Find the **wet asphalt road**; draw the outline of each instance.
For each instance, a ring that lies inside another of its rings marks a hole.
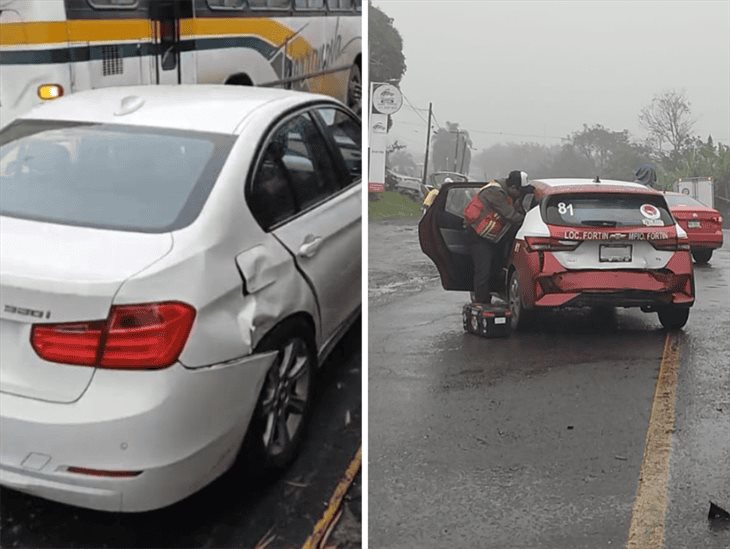
[[[0,547],[254,547],[258,542],[269,541],[268,547],[301,547],[324,512],[329,499],[361,443],[361,368],[360,339],[361,324],[357,323],[320,371],[319,389],[307,438],[298,459],[280,479],[266,481],[245,475],[228,474],[197,494],[180,503],[157,512],[133,515],[103,513],[74,508],[42,500],[4,489],[0,491]],[[343,546],[359,547],[360,495],[358,488],[344,505],[348,522],[334,532]]]
[[[568,311],[547,315],[538,331],[501,340],[486,340],[462,333],[461,306],[469,296],[442,291],[434,270],[419,250],[414,221],[370,225],[371,306],[369,332],[369,540],[372,547],[592,548],[625,546],[638,484],[653,396],[665,339],[656,315],[621,309],[614,314]],[[730,522],[715,526],[707,520],[710,499],[730,509],[730,247],[727,243],[708,266],[696,269],[698,299],[681,338],[681,358],[669,474],[665,537],[667,548],[730,548]],[[399,275],[400,265],[409,270]]]

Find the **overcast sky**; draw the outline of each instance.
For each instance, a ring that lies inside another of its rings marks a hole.
[[[427,107],[432,100],[438,123],[456,122],[469,131],[476,147],[483,148],[500,141],[558,143],[560,137],[581,129],[583,124],[599,123],[612,130],[628,129],[636,138],[646,136],[638,121],[638,112],[656,93],[669,89],[684,90],[691,103],[698,133],[730,144],[730,0],[692,1],[603,1],[375,0],[375,4],[388,14],[403,37],[407,69],[400,88],[416,108]],[[395,118],[394,135],[414,152],[424,147],[425,123],[405,104]],[[495,135],[485,132],[500,132],[525,136]]]

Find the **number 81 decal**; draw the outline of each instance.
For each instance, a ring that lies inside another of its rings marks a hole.
[[[573,216],[574,215],[574,211],[572,203],[567,204],[567,206],[565,202],[562,202],[558,203],[558,210],[559,214],[564,215],[569,211],[569,215]]]

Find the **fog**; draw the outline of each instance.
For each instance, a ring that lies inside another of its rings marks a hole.
[[[548,145],[561,143],[559,139],[587,124],[601,124],[613,130],[629,130],[636,139],[647,135],[638,122],[638,113],[657,93],[670,89],[683,90],[691,103],[696,133],[704,138],[710,133],[716,141],[730,143],[730,1],[617,1],[613,2],[377,0],[373,3],[388,14],[403,37],[407,69],[400,88],[415,108],[425,108],[432,100],[437,123],[456,122],[470,132],[474,147],[480,149],[501,142],[535,142]],[[394,118],[395,124],[390,137],[404,143],[415,153],[424,148],[426,112],[417,113],[406,104]]]

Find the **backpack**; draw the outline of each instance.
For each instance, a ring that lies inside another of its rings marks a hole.
[[[497,181],[492,181],[480,189],[478,193],[473,197],[464,209],[464,217],[465,223],[469,226],[481,237],[491,242],[498,242],[509,229],[509,223],[505,222],[504,218],[481,200],[480,195],[483,190],[489,187],[499,186],[501,190],[501,186]],[[510,202],[512,202],[511,197],[507,197]]]

